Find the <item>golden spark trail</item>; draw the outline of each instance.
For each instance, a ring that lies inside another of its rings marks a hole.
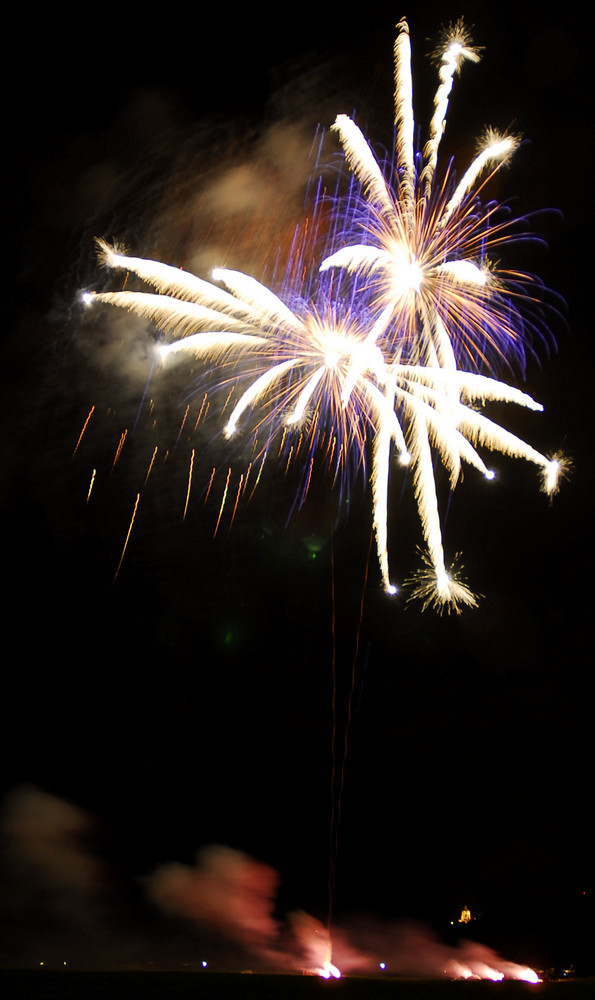
[[[137,510],[140,497],[140,493],[137,493],[136,499],[130,523],[124,544],[119,562],[113,580],[113,584],[115,582],[120,570],[129,541]]]
[[[181,423],[176,440],[176,445],[179,443],[185,423],[188,415],[189,409],[189,404],[187,404],[185,412],[183,417]]]
[[[263,454],[261,462],[254,485],[250,494],[249,501],[251,501],[255,491],[259,484],[267,455],[266,450]]]
[[[293,445],[292,445],[289,450],[286,461],[285,470],[285,475],[288,472],[292,457],[293,453]]]
[[[238,485],[235,502],[231,516],[229,528],[231,528],[233,524],[235,517],[242,488],[243,485],[244,475],[241,473]]]
[[[73,452],[73,457],[77,451],[90,419],[95,409],[95,405],[93,405],[90,410],[88,415],[85,421],[82,429]]]
[[[92,472],[92,474],[87,495],[86,502],[88,504],[96,477],[96,469],[94,468]]]
[[[127,428],[121,435],[120,439],[112,464],[112,469],[114,468],[120,456],[127,434]]]
[[[213,535],[214,538],[217,533],[221,518],[226,499],[231,472],[231,468],[229,467],[227,477],[218,517]]]
[[[246,493],[248,484],[252,471],[253,465],[251,461],[248,466],[245,474],[243,478],[242,491]]]
[[[213,481],[216,471],[216,467],[213,467],[211,474],[206,492],[203,503],[206,503],[210,492]]]
[[[154,462],[158,450],[158,446],[156,445],[153,452],[144,481],[144,485],[146,485],[150,475]]]
[[[205,392],[202,402],[193,430],[196,431],[204,411],[206,417],[208,410],[207,395]]]
[[[189,470],[187,491],[186,498],[183,515],[183,520],[185,519],[188,507],[190,495],[192,479],[193,466],[194,462],[195,451],[193,448],[191,453]]]
[[[306,481],[304,492],[304,496],[307,495],[309,489],[311,478],[314,459],[310,458],[308,471]]]

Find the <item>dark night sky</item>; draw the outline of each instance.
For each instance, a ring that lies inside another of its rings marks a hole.
[[[353,492],[350,517],[333,528],[332,484],[320,478],[301,514],[288,521],[293,484],[270,467],[258,492],[212,539],[222,489],[204,505],[199,501],[219,445],[202,438],[188,518],[181,520],[190,448],[183,441],[143,496],[120,576],[112,583],[132,509],[155,441],[146,413],[129,433],[119,464],[109,471],[121,431],[134,425],[150,366],[150,338],[116,317],[90,324],[76,302],[82,286],[108,287],[94,260],[93,236],[124,238],[133,253],[185,263],[203,251],[228,254],[227,264],[254,270],[301,215],[304,169],[315,128],[353,110],[375,141],[390,141],[393,28],[402,11],[383,3],[372,21],[338,24],[329,12],[257,14],[140,23],[128,12],[101,12],[69,43],[71,24],[37,23],[31,60],[8,98],[7,242],[16,259],[8,290],[3,431],[6,647],[4,676],[4,921],[13,928],[3,961],[29,961],[43,934],[26,916],[27,905],[45,907],[74,953],[71,928],[48,886],[14,833],[15,802],[26,786],[43,814],[43,792],[94,816],[79,853],[99,866],[88,895],[119,901],[120,920],[158,951],[157,938],[173,934],[141,903],[140,879],[168,861],[191,865],[199,847],[222,843],[259,859],[280,873],[279,911],[302,908],[324,920],[328,903],[333,635],[333,577],[338,727],[342,734],[356,641],[358,645],[334,898],[337,919],[365,913],[385,922],[414,917],[442,932],[466,902],[482,919],[475,936],[529,960],[570,961],[591,972],[592,857],[593,689],[590,648],[591,381],[594,373],[588,344],[586,255],[593,205],[587,158],[593,135],[589,67],[578,5],[565,5],[562,24],[519,5],[429,5],[409,16],[417,121],[426,124],[436,78],[425,57],[442,23],[463,14],[486,53],[479,66],[467,65],[454,87],[445,146],[467,154],[484,124],[513,128],[527,138],[503,179],[505,197],[517,196],[520,212],[554,208],[535,223],[550,246],[514,263],[536,272],[567,301],[564,320],[551,316],[559,351],[528,367],[527,390],[545,404],[545,414],[506,414],[507,425],[544,451],[565,450],[575,469],[551,507],[540,493],[534,468],[501,459],[495,489],[467,477],[448,506],[444,534],[449,553],[462,550],[468,579],[484,597],[477,610],[446,619],[383,597],[372,550],[360,628],[357,627],[370,541],[370,496],[359,483]],[[415,564],[418,530],[410,486],[394,485],[390,535],[396,576],[404,577]],[[189,375],[183,371],[152,387],[162,440],[173,444],[185,409]],[[214,212],[208,199],[227,177],[263,189],[265,205],[245,209],[239,237],[223,193]],[[96,408],[76,457],[73,448],[92,404]],[[99,470],[90,505],[85,500],[92,467]]]

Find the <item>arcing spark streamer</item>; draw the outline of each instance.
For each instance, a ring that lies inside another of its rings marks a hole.
[[[543,408],[526,394],[492,376],[498,362],[524,361],[526,334],[520,310],[529,302],[529,277],[498,269],[488,255],[514,236],[511,220],[502,221],[496,204],[481,205],[481,189],[515,149],[515,140],[490,133],[458,184],[450,167],[438,182],[438,155],[453,78],[464,60],[479,60],[461,24],[452,29],[441,49],[438,87],[424,156],[415,154],[409,36],[406,22],[400,22],[395,48],[395,176],[389,182],[355,122],[341,114],[334,124],[361,192],[339,218],[333,234],[344,244],[322,259],[318,281],[304,300],[290,286],[277,295],[250,276],[219,268],[211,276],[226,289],[167,265],[125,255],[101,243],[104,264],[132,271],[155,289],[156,293],[124,291],[98,294],[94,299],[130,310],[157,323],[172,340],[160,349],[163,357],[184,349],[205,362],[217,388],[231,385],[238,397],[224,430],[229,438],[247,421],[255,458],[267,455],[290,426],[299,430],[291,455],[306,457],[303,492],[307,491],[314,453],[321,451],[331,468],[365,468],[367,441],[371,441],[373,517],[381,575],[386,592],[393,592],[388,561],[388,488],[394,447],[402,464],[409,464],[426,547],[425,568],[414,582],[414,594],[443,610],[476,603],[472,592],[446,568],[434,470],[434,453],[441,459],[454,489],[465,461],[489,479],[494,477],[477,450],[478,446],[528,460],[540,467],[545,492],[555,492],[562,467],[560,460],[549,459],[479,411],[486,401],[508,402],[536,410]],[[354,227],[360,234],[359,242],[349,242]]]

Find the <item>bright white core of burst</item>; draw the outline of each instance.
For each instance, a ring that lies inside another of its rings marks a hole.
[[[398,245],[393,248],[392,253],[393,262],[392,275],[393,292],[396,298],[403,296],[410,292],[414,292],[419,293],[423,275],[423,270],[414,258],[410,258],[408,252]]]

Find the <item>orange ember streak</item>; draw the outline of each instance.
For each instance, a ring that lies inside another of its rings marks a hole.
[[[190,461],[189,471],[187,492],[183,515],[183,519],[185,519],[187,511],[189,500],[191,488],[193,467],[195,451],[193,448],[192,451]]]
[[[229,468],[226,482],[218,517],[213,536],[214,537],[216,536],[220,522],[224,506],[226,499],[231,472],[231,468]]]
[[[194,430],[196,430],[203,414],[203,411],[205,411],[205,415],[206,417],[205,405],[208,411],[207,396],[206,392],[203,397],[202,404],[194,426]]]
[[[313,458],[311,458],[309,463],[308,474],[304,491],[304,498],[308,492],[311,479],[313,464]]]
[[[140,497],[140,493],[137,493],[136,499],[130,523],[119,562],[113,580],[114,584],[120,571],[120,570],[127,547],[134,522]]]
[[[178,441],[182,433],[187,417],[189,410],[189,404],[187,404],[186,408],[180,427],[178,434]]]
[[[77,451],[90,419],[95,409],[95,405],[93,405],[90,410],[88,415],[85,421],[82,429],[73,452],[73,457]]]
[[[264,465],[267,455],[266,450],[263,455],[262,461],[253,487],[249,498],[249,502],[250,502],[259,483]]]
[[[244,492],[247,490],[248,481],[251,474],[252,468],[252,463],[249,464],[244,477],[243,476],[243,481],[242,488]]]
[[[120,456],[127,434],[127,429],[121,434],[120,440],[114,457],[114,459],[112,464],[112,468],[114,468]]]
[[[94,467],[92,474],[90,482],[87,496],[86,501],[86,503],[88,503],[90,498],[91,492],[92,491],[96,475],[96,470]]]
[[[232,396],[234,391],[234,387],[232,386],[226,399],[221,410],[221,414],[222,416],[225,412]]]
[[[144,482],[144,485],[146,485],[152,469],[158,448],[158,446],[155,446],[150,462],[146,475]]]
[[[204,504],[207,501],[211,488],[216,470],[215,466],[212,471],[207,489],[204,500]]]
[[[329,462],[332,462],[334,455],[337,441],[336,436],[333,435],[331,445],[330,455],[329,458]]]
[[[233,524],[235,517],[242,487],[244,478],[244,474],[241,474],[239,482],[234,506],[230,522],[230,529]]]

